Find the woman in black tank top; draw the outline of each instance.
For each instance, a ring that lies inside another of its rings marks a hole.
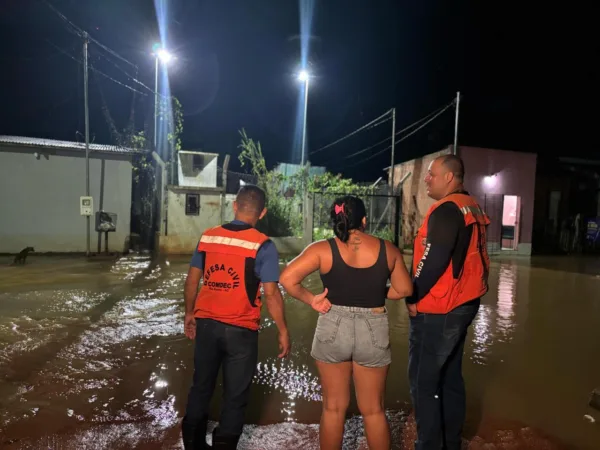
[[[383,404],[386,377],[391,358],[387,312],[385,305],[386,298],[396,300],[412,295],[412,283],[399,249],[389,242],[366,234],[366,211],[363,201],[353,195],[336,199],[331,208],[330,215],[335,238],[313,243],[288,265],[280,277],[280,282],[291,296],[311,305],[319,314],[311,354],[315,358],[321,381],[323,400],[320,434],[320,449],[341,449],[345,415],[350,396],[350,379],[354,379],[357,401],[364,420],[369,449],[390,449],[390,435]],[[316,296],[300,285],[305,277],[319,269],[325,291]],[[391,288],[387,288],[387,281],[391,280]]]

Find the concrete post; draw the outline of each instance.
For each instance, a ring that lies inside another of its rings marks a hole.
[[[305,191],[303,198],[303,239],[304,247],[310,245],[313,241],[313,219],[314,199],[314,195]]]

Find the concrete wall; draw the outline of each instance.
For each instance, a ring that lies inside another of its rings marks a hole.
[[[86,248],[86,218],[80,215],[79,197],[85,194],[85,154],[79,150],[59,150],[43,151],[39,149],[3,146],[0,152],[0,253],[16,253],[28,246],[34,247],[36,252],[84,252]],[[102,168],[104,163],[103,210],[118,214],[117,231],[109,234],[109,250],[122,252],[128,244],[130,229],[132,178],[132,166],[129,155],[108,154],[92,152],[90,160],[90,189],[94,204],[94,213],[100,206]],[[94,217],[91,222],[91,248],[94,253],[97,248],[97,234],[94,230]],[[36,150],[40,155],[39,160],[33,155]]]
[[[197,245],[199,238],[206,229],[234,220],[233,203],[236,195],[230,194],[226,195],[221,219],[221,193],[214,190],[210,190],[187,187],[168,186],[168,207],[167,212],[168,222],[167,226],[168,234],[164,236],[158,236],[160,252],[164,254],[192,254]],[[304,249],[305,243],[302,238],[290,237],[271,238],[281,255],[297,255]],[[185,201],[186,193],[198,193],[200,197],[200,214],[196,216],[185,216]]]
[[[428,210],[434,202],[426,193],[424,181],[430,163],[436,158],[442,155],[451,153],[450,149],[446,149],[441,151],[427,155],[422,158],[412,160],[396,165],[394,169],[394,178],[395,192],[402,188],[402,220],[401,229],[400,246],[412,246],[416,233],[422,222],[424,217]],[[410,174],[401,187],[399,183],[408,173]]]
[[[201,235],[207,229],[222,224],[221,209],[221,194],[219,190],[209,190],[201,188],[169,186],[167,190],[167,235],[160,237],[159,252],[169,254],[190,254],[196,246]],[[186,193],[195,193],[200,195],[200,212],[198,216],[185,214],[186,198]],[[222,217],[225,222],[233,219],[232,203],[236,195],[227,195]]]
[[[520,209],[518,254],[531,255],[534,206],[537,154],[529,153],[461,146],[458,153],[463,159],[465,166],[465,188],[476,197],[492,221],[488,231],[488,243],[493,251],[497,252],[500,247],[500,243],[503,195],[515,195],[520,197],[521,203]],[[485,178],[494,175],[493,179]]]

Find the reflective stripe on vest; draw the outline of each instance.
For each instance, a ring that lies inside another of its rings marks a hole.
[[[258,250],[262,244],[262,242],[254,242],[246,240],[236,238],[221,236],[209,236],[203,235],[200,240],[201,243],[227,245],[236,247],[240,247],[249,250]]]

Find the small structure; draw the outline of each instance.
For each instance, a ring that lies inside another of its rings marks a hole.
[[[509,253],[523,255],[531,255],[536,166],[537,158],[536,154],[493,149],[460,146],[457,153],[464,161],[466,174],[464,183],[467,190],[476,197],[492,221],[488,229],[488,248],[491,253]],[[398,164],[394,166],[395,193],[402,189],[402,242],[405,246],[411,245],[427,211],[434,201],[428,197],[424,181],[430,163],[439,156],[452,153],[452,146],[417,159]]]
[[[209,153],[194,151],[178,151],[179,162],[178,167],[178,178],[180,186],[201,187],[205,187],[210,188],[217,187],[218,183],[217,179],[218,169],[218,154]]]
[[[218,175],[218,154],[190,151],[179,151],[178,156],[178,185],[167,185],[164,199],[163,224],[159,238],[159,249],[162,254],[188,254],[192,253],[197,244],[200,237],[205,230],[233,219],[232,203],[236,195],[226,193],[223,187],[227,185],[226,175],[227,169],[225,163],[220,181]]]
[[[38,253],[86,252],[87,246],[86,217],[81,215],[80,204],[81,196],[85,196],[86,182],[85,147],[84,143],[14,136],[0,136],[0,178],[2,185],[0,192],[0,253],[16,253],[29,246],[34,247]],[[95,230],[93,214],[102,210],[115,214],[118,219],[115,230],[111,232],[107,250],[117,252],[127,251],[129,243],[132,196],[132,158],[136,151],[111,145],[90,144],[90,195],[92,199],[87,206],[91,208],[90,232],[92,237],[91,246],[93,252],[100,246],[99,235]]]

